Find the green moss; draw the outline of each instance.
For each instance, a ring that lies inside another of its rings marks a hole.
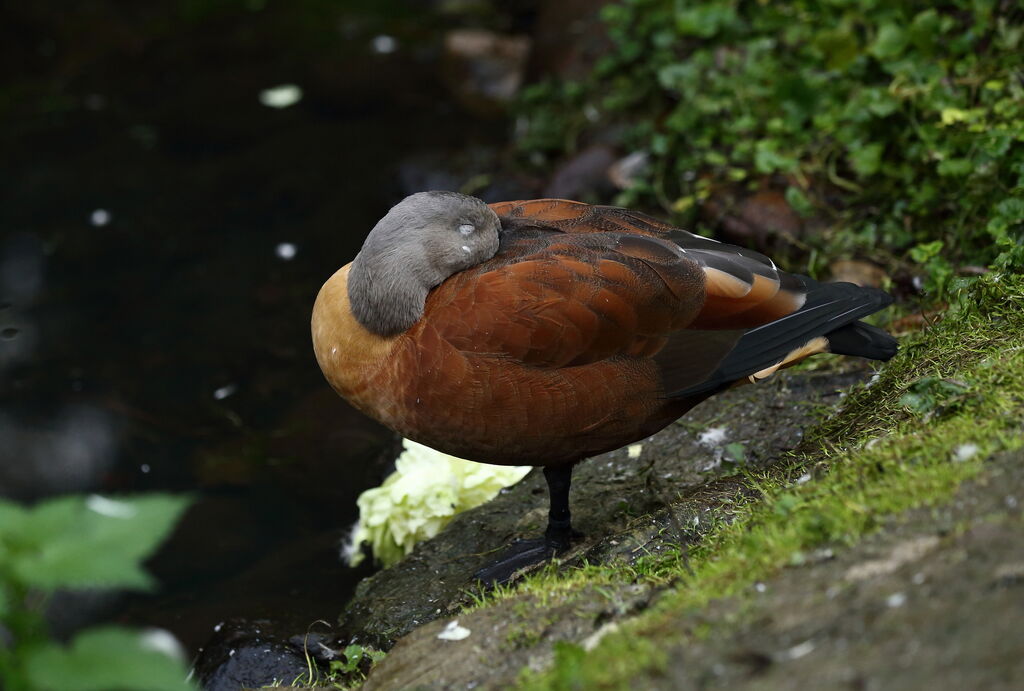
[[[811,551],[824,545],[849,545],[878,527],[887,517],[914,507],[935,504],[949,498],[961,482],[985,470],[985,460],[997,451],[1024,447],[1024,278],[996,274],[961,295],[959,305],[936,326],[909,339],[872,385],[850,393],[842,410],[816,427],[784,464],[745,478],[743,490],[731,494],[732,503],[701,541],[688,550],[649,557],[633,565],[590,566],[560,574],[552,568],[525,581],[518,593],[530,593],[537,603],[585,589],[632,582],[672,585],[656,605],[603,638],[591,652],[574,645],[558,644],[553,668],[542,674],[523,671],[519,686],[529,689],[628,688],[646,675],[658,676],[670,644],[702,632],[677,630],[679,613],[697,610],[716,598],[742,596],[749,586],[786,566],[801,563]],[[508,598],[512,591],[503,589],[492,598]]]

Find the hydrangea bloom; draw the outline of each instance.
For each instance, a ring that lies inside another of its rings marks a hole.
[[[375,558],[385,566],[393,564],[411,551],[416,543],[434,536],[457,514],[488,501],[502,489],[519,481],[529,472],[530,466],[501,466],[472,462],[445,454],[405,438],[403,442],[404,451],[396,461],[396,470],[378,487],[364,491],[357,500],[361,516],[353,531],[350,547],[345,551],[349,562],[353,567],[363,559],[359,546],[368,541]]]

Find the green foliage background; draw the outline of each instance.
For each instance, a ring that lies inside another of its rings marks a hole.
[[[939,3],[868,0],[625,0],[607,5],[602,12],[615,47],[583,82],[546,82],[527,91],[522,108],[527,125],[522,145],[527,151],[557,154],[572,149],[582,134],[601,125],[624,124],[629,147],[650,153],[652,163],[638,184],[620,195],[617,204],[660,204],[687,227],[701,227],[696,210],[717,185],[753,185],[767,175],[786,180],[786,199],[800,215],[824,217],[828,230],[816,242],[831,253],[861,254],[885,261],[898,256],[927,267],[932,287],[943,292],[959,264],[995,264],[997,268],[1018,269],[1024,259],[1021,243],[1024,210],[1024,11],[1018,3],[998,0],[955,0]]]
[[[26,507],[0,499],[0,631],[7,640],[0,641],[0,688],[10,691],[190,691],[195,687],[187,681],[184,665],[159,645],[160,634],[151,635],[116,627],[96,627],[79,632],[66,647],[50,639],[44,616],[46,605],[53,593],[60,589],[119,588],[140,590],[154,587],[153,579],[139,566],[166,537],[188,504],[188,498],[154,495],[110,499],[96,495],[59,497]]]

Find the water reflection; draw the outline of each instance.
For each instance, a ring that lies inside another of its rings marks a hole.
[[[43,287],[45,268],[45,256],[43,244],[36,235],[20,232],[7,239],[0,248],[0,291],[5,303],[15,303],[23,306],[32,303]]]
[[[167,627],[195,651],[219,620],[287,614],[298,632],[317,619],[334,620],[357,577],[336,559],[339,536],[355,519],[355,496],[386,475],[390,433],[365,421],[326,388],[309,345],[309,310],[321,282],[352,257],[382,211],[404,194],[425,187],[459,188],[471,176],[485,174],[505,126],[460,112],[439,77],[442,37],[457,20],[435,12],[435,3],[338,3],[307,0],[248,8],[242,3],[184,3],[181,14],[167,13],[162,3],[96,1],[88,12],[56,12],[31,2],[9,10],[12,42],[0,45],[0,74],[17,97],[3,113],[0,206],[0,395],[0,495],[29,499],[62,492],[189,491],[198,502],[150,567],[163,583],[159,595],[133,598],[110,615],[125,623]],[[465,151],[488,152],[479,158],[454,156]]]
[[[45,255],[42,242],[35,236],[27,233],[16,233],[0,245],[0,387],[6,386],[6,372],[14,365],[31,357],[37,345],[38,331],[25,310],[34,303],[43,287],[45,272]]]
[[[30,499],[55,494],[84,491],[100,485],[102,477],[112,469],[116,456],[117,438],[116,425],[108,414],[94,407],[74,406],[63,410],[51,420],[33,423],[0,411],[0,493],[21,499]]]

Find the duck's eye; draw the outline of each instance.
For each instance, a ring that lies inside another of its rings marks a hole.
[[[468,235],[472,234],[475,230],[475,226],[473,224],[465,223],[458,226],[459,232],[463,235]]]

